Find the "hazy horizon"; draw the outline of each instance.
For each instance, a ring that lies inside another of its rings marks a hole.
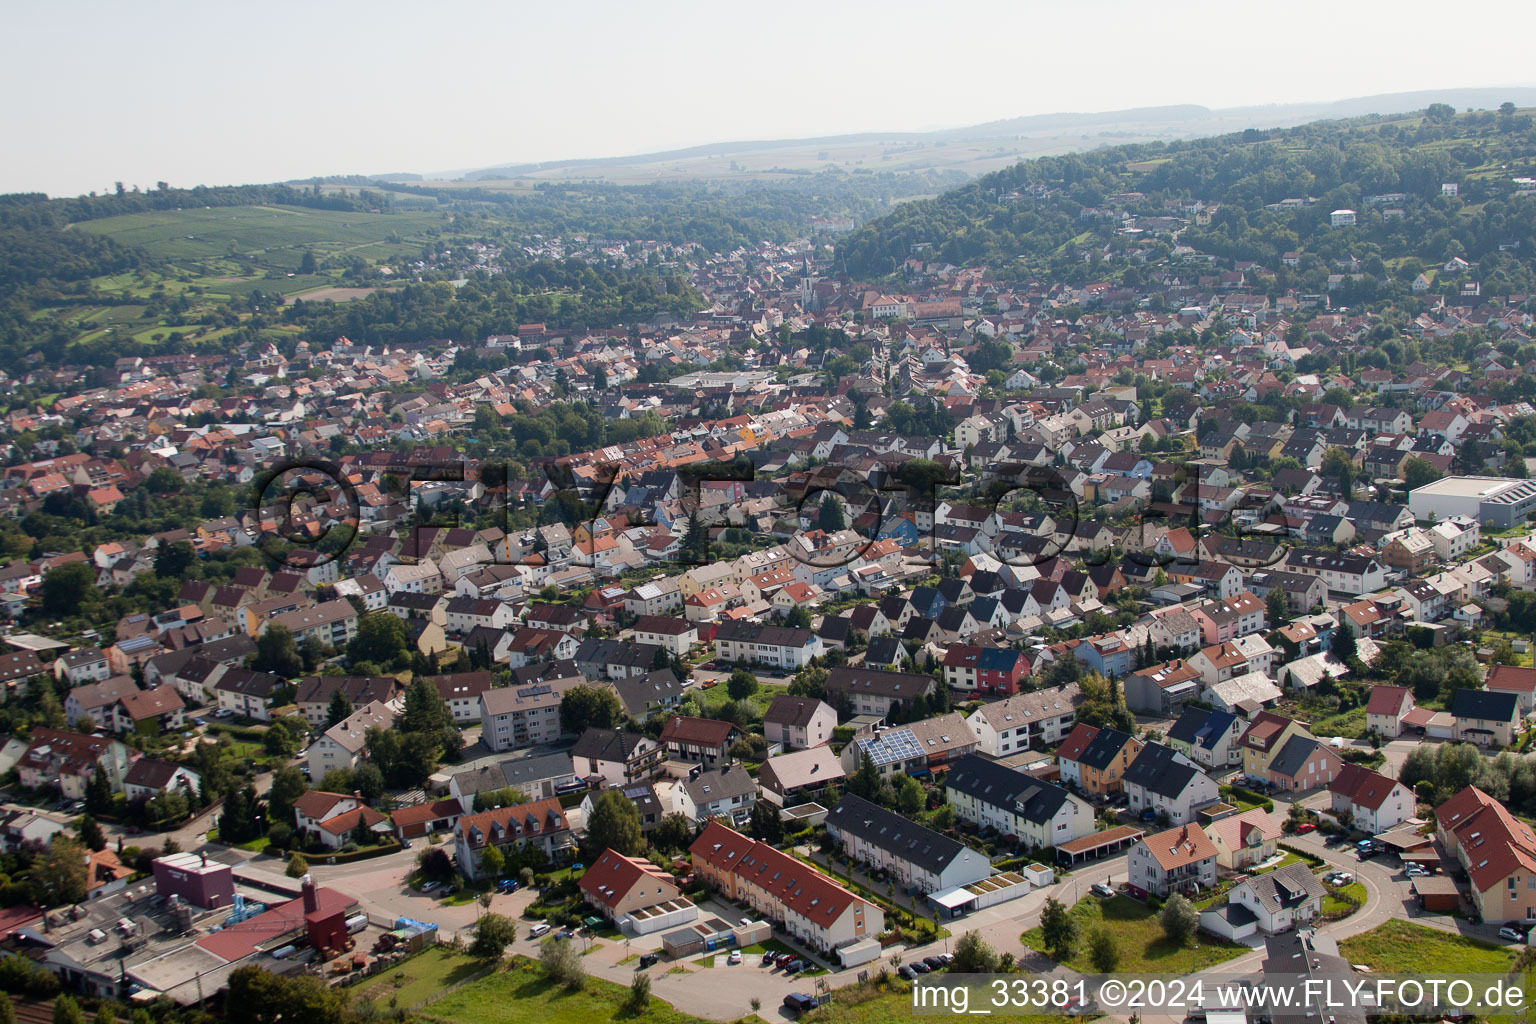
[[[168,1],[132,8],[87,0],[12,9],[0,78],[14,98],[0,117],[14,143],[0,170],[0,192],[41,191],[62,196],[165,181],[178,186],[265,182],[332,174],[428,173],[530,162],[611,157],[729,142],[957,127],[1028,115],[1191,104],[1214,108],[1317,102],[1419,90],[1519,87],[1536,11],[1477,2],[1450,13],[1431,4],[1292,5],[1278,23],[1268,12],[1198,0],[1175,11],[1107,0],[1042,10],[990,0],[942,8],[905,2],[874,7],[786,2],[767,11],[678,2],[639,7],[603,1],[587,9],[470,3],[435,11],[387,0],[365,14],[280,0],[259,10]],[[1477,34],[1477,46],[1447,47],[1434,26],[1452,19],[1493,28]]]

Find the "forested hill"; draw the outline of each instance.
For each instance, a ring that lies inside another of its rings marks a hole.
[[[1518,179],[1536,176],[1536,133],[1530,113],[1507,104],[1499,110],[1461,114],[1440,103],[1420,113],[1309,124],[1292,129],[1256,131],[1184,142],[1142,144],[1026,161],[929,200],[910,202],[845,238],[838,248],[849,273],[866,277],[895,273],[909,257],[964,265],[987,264],[1004,277],[1066,280],[1132,278],[1178,245],[1233,260],[1250,260],[1274,269],[1288,251],[1304,254],[1299,271],[1315,268],[1319,282],[1295,281],[1304,288],[1324,283],[1330,262],[1351,255],[1385,282],[1457,256],[1481,263],[1482,278],[1494,289],[1525,291],[1536,287],[1536,199]],[[1331,231],[1330,213],[1339,209],[1357,210],[1358,227]],[[1188,216],[1195,202],[1220,205],[1209,218]],[[1445,183],[1458,185],[1459,196],[1441,195]],[[1123,231],[1127,216],[1147,229]],[[1168,231],[1170,218],[1182,218],[1184,223]]]

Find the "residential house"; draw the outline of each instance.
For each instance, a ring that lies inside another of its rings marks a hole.
[[[982,880],[991,874],[990,859],[959,842],[917,824],[892,811],[852,794],[845,794],[837,806],[829,811],[826,822],[828,833],[845,854],[861,863],[890,874],[898,887],[914,889],[925,894],[940,892]]]
[[[1219,787],[1194,761],[1178,751],[1158,743],[1149,743],[1140,750],[1124,773],[1122,783],[1131,811],[1139,813],[1148,810],[1155,811],[1159,820],[1165,819],[1173,824],[1185,824],[1195,820],[1199,810],[1219,801]]]
[[[1241,764],[1242,756],[1239,742],[1246,725],[1238,716],[1230,712],[1211,709],[1187,708],[1169,730],[1166,738],[1169,746],[1208,769],[1224,769]]]
[[[653,776],[667,752],[664,746],[642,734],[608,729],[588,728],[577,740],[570,753],[575,773],[591,783],[607,787],[623,787]]]
[[[1415,811],[1415,800],[1411,791],[1401,782],[1359,765],[1345,763],[1329,787],[1334,815],[1349,814],[1352,827],[1372,835],[1386,832],[1412,817]]]
[[[853,894],[814,868],[769,845],[748,838],[717,821],[711,822],[689,848],[696,877],[714,887],[724,897],[750,906],[755,914],[773,922],[797,941],[825,953],[866,943],[884,931],[884,915],[878,907]]]
[[[962,820],[1016,839],[1021,848],[1032,849],[1050,848],[1093,833],[1096,826],[1093,809],[1088,803],[1060,786],[1034,778],[998,762],[973,754],[967,754],[954,763],[945,780],[945,798]]]
[[[542,859],[559,863],[568,859],[575,846],[575,839],[559,799],[548,799],[466,815],[459,818],[454,827],[457,856],[460,871],[473,882],[487,877],[482,860],[486,849],[494,847],[502,853],[504,862],[513,866],[521,861],[524,851],[533,851]]]
[[[842,785],[846,774],[838,755],[828,746],[819,746],[771,757],[761,765],[758,781],[763,798],[776,805],[783,807],[818,799],[825,793],[829,785]]]
[[[1175,892],[1196,892],[1213,887],[1216,881],[1218,850],[1202,830],[1190,825],[1183,825],[1145,837],[1132,846],[1127,856],[1128,882],[1152,895],[1164,898]]]
[[[777,744],[784,750],[804,749],[831,743],[833,729],[837,726],[837,715],[830,705],[814,698],[781,695],[775,697],[763,717],[763,728],[766,741],[771,745]]]
[[[1510,747],[1516,739],[1522,717],[1519,694],[1505,690],[1476,690],[1463,688],[1457,690],[1453,696],[1449,710],[1453,720],[1453,739],[1482,746]]]
[[[1079,684],[1070,683],[1051,688],[1021,693],[985,704],[967,716],[967,722],[976,736],[980,750],[994,757],[1004,757],[1030,748],[1053,749],[1073,727],[1077,709],[1083,699]]]
[[[1106,798],[1120,792],[1126,771],[1145,745],[1141,740],[1114,728],[1099,728],[1079,723],[1057,749],[1057,758],[1062,780],[1100,798]]]

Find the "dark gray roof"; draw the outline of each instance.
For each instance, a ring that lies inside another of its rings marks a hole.
[[[1201,770],[1173,749],[1158,743],[1149,743],[1140,752],[1128,767],[1123,780],[1125,785],[1136,785],[1149,792],[1171,799],[1178,798],[1196,777],[1202,774]]]
[[[1307,758],[1319,744],[1315,738],[1297,735],[1288,740],[1270,762],[1270,770],[1286,776],[1297,776],[1304,766]]]
[[[640,744],[647,739],[643,734],[596,728],[588,728],[578,739],[571,749],[571,756],[614,762],[626,762]]]
[[[1114,758],[1133,737],[1119,730],[1109,727],[1100,728],[1076,761],[1081,765],[1100,770],[1107,768]]]
[[[1168,739],[1211,750],[1237,719],[1234,714],[1224,711],[1195,708],[1186,708],[1167,734]]]
[[[829,813],[826,822],[829,827],[851,835],[870,845],[888,852],[891,856],[934,874],[940,873],[967,849],[964,845],[853,794],[846,794]]]
[[[1498,722],[1507,722],[1515,719],[1518,713],[1519,694],[1511,691],[1476,690],[1463,688],[1457,690],[1453,697],[1450,710],[1453,717],[1460,719],[1483,720]]]
[[[680,698],[684,688],[670,668],[666,668],[613,681],[613,685],[628,714],[636,718],[642,718],[650,712],[664,707],[670,698]]]
[[[1061,787],[1033,778],[995,761],[973,754],[967,754],[954,763],[946,779],[946,788],[968,795],[980,802],[1015,811],[1031,823],[1042,824],[1051,821],[1070,797]]]
[[[1298,862],[1283,866],[1273,871],[1253,877],[1247,883],[1263,905],[1272,913],[1302,905],[1310,899],[1323,897],[1326,893],[1324,886],[1307,864]]]

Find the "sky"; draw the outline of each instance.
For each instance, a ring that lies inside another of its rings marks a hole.
[[[71,195],[163,180],[179,187],[286,180],[318,174],[429,172],[529,161],[625,155],[713,142],[955,127],[1022,115],[1189,103],[1213,107],[1317,101],[1426,89],[1536,84],[1529,57],[1536,5],[1475,1],[1451,5],[1410,0],[1295,0],[1285,3],[958,0],[948,3],[860,0],[495,2],[229,3],[99,0],[8,1],[0,41],[0,129],[9,141],[0,160],[0,190]]]

